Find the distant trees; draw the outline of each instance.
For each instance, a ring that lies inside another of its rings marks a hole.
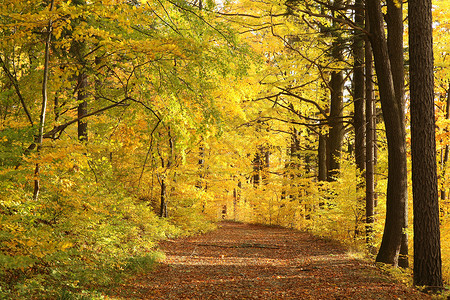
[[[297,132],[306,127],[315,137],[311,144],[306,137],[298,134],[296,157],[300,164],[295,164],[299,176],[289,177],[294,181],[306,180],[306,172],[301,168],[306,166],[307,151],[318,151],[315,169],[318,181],[335,178],[343,180],[335,171],[339,169],[337,158],[343,154],[341,138],[347,138],[356,145],[355,162],[361,172],[366,166],[366,206],[367,240],[371,241],[374,218],[374,149],[376,130],[383,139],[386,135],[387,162],[386,222],[376,261],[402,267],[409,267],[408,238],[407,120],[407,107],[405,103],[405,55],[402,5],[396,1],[387,1],[385,14],[380,1],[370,0],[366,2],[365,21],[360,1],[355,1],[355,6],[347,6],[340,2],[326,3],[318,1],[286,1],[286,13],[276,5],[265,11],[263,7],[255,14],[231,13],[227,16],[241,17],[240,21],[257,37],[259,32],[264,32],[267,41],[269,35],[278,38],[283,45],[277,48],[267,42],[268,47],[256,48],[265,56],[268,66],[260,83],[266,90],[255,97],[256,101],[267,100],[268,106],[260,110],[255,119],[265,123],[269,131],[291,133],[293,128]],[[385,131],[376,128],[376,97],[380,99]],[[352,41],[353,67],[351,71],[341,55],[349,53],[349,41]],[[354,84],[350,93],[340,94],[346,87],[345,83],[350,81]],[[349,135],[348,122],[354,126],[354,137]],[[377,76],[372,78],[372,53]],[[351,101],[355,104],[352,112],[346,104]],[[348,18],[350,9],[354,9],[354,19]],[[446,151],[444,146],[441,161],[446,161]],[[331,195],[321,195],[322,199],[332,199]],[[363,47],[364,36],[369,43]],[[286,200],[284,190],[280,199]],[[285,21],[286,27],[281,23],[279,19]],[[298,64],[302,64],[304,69],[298,68]],[[373,87],[373,82],[377,83],[378,88]],[[284,202],[279,207],[287,206]],[[324,207],[322,202],[317,207]],[[347,34],[351,28],[352,35]],[[344,102],[337,101],[340,97]],[[287,124],[292,127],[287,130]]]
[[[137,0],[65,1],[32,1],[4,0],[0,5],[0,215],[0,246],[10,264],[0,271],[19,277],[22,269],[32,273],[57,261],[72,266],[85,257],[95,256],[94,261],[100,261],[115,250],[123,260],[127,251],[149,250],[154,226],[161,235],[172,230],[203,230],[206,223],[198,220],[221,218],[223,206],[235,220],[263,222],[308,229],[357,243],[365,241],[374,249],[381,240],[377,261],[404,267],[408,266],[407,119],[405,100],[405,73],[402,8],[398,1],[388,0],[385,9],[378,0],[355,1],[354,5],[344,1],[234,1],[217,6],[211,1],[186,2]],[[433,86],[430,62],[414,59],[430,57],[429,46],[417,45],[411,38],[411,111],[413,135],[414,181],[417,229],[417,284],[440,285],[439,279],[429,283],[424,266],[436,267],[432,273],[438,274],[438,253],[421,258],[425,245],[433,245],[433,251],[439,248],[434,174],[421,173],[422,169],[433,172],[433,91],[420,89]],[[449,86],[445,63],[433,74],[439,77],[440,93],[438,123],[441,155],[440,178],[442,199],[447,199],[448,157]],[[381,204],[376,215],[374,197],[378,188],[386,198],[386,221],[383,236],[378,225],[385,208]],[[430,28],[421,28],[415,36],[431,36]],[[376,122],[380,102],[385,125]],[[48,265],[41,264],[42,255],[50,257]],[[121,242],[130,243],[126,251],[119,247]],[[445,214],[449,205],[442,203],[441,214]],[[132,248],[134,240],[147,244]],[[445,32],[445,22],[435,22]],[[421,208],[421,204],[432,204],[432,209]],[[375,167],[376,150],[381,162]],[[420,230],[432,228],[432,235]],[[427,78],[418,77],[427,69]]]
[[[236,95],[240,87],[236,85],[253,62],[244,43],[239,43],[234,30],[209,11],[200,12],[187,3],[160,1],[52,1],[30,1],[0,0],[0,262],[0,298],[25,298],[42,297],[41,291],[48,291],[48,298],[59,298],[58,293],[70,285],[76,290],[78,286],[93,278],[100,281],[127,268],[132,256],[154,261],[152,250],[155,241],[163,236],[205,230],[209,223],[204,216],[214,210],[216,202],[211,200],[203,215],[200,203],[207,203],[207,191],[195,188],[198,163],[190,163],[201,136],[205,137],[205,144],[216,141],[233,119],[243,115]],[[213,2],[200,5],[212,10]],[[46,290],[51,285],[58,287],[53,290]],[[99,271],[106,266],[107,272]]]

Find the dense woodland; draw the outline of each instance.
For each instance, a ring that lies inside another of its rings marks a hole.
[[[414,283],[435,291],[450,280],[450,161],[450,84],[449,71],[450,35],[449,0],[399,2],[392,0],[323,1],[319,0],[256,1],[110,0],[2,0],[0,8],[0,297],[80,295],[88,282],[107,284],[136,271],[149,268],[160,255],[155,246],[158,240],[209,231],[222,219],[287,226],[334,238],[368,253],[374,261],[414,271]]]

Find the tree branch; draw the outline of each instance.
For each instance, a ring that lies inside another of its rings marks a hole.
[[[24,99],[20,91],[20,89],[17,80],[7,67],[5,62],[0,55],[0,63],[2,64],[2,68],[7,75],[14,87],[17,95],[23,107],[31,126],[34,126],[34,124],[30,113],[27,107]]]
[[[102,112],[118,106],[123,106],[127,105],[125,103],[127,100],[131,100],[131,98],[127,97],[126,98],[118,102],[108,106],[95,111],[74,119],[66,123],[56,126],[51,130],[47,132],[43,135],[43,138],[46,138],[57,139],[66,128],[72,124],[73,124],[85,118],[98,114]],[[58,134],[59,133],[58,137],[54,137]]]

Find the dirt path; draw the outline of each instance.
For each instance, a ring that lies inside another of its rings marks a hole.
[[[137,276],[110,294],[121,299],[430,299],[430,297],[396,282],[370,264],[353,258],[346,254],[346,250],[333,242],[322,240],[305,233],[287,229],[227,222],[221,224],[218,230],[199,236],[164,242],[160,245],[168,257],[152,273]]]

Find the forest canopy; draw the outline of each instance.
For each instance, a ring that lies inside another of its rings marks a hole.
[[[18,298],[44,294],[55,297],[64,293],[80,294],[87,282],[109,283],[141,268],[149,268],[161,256],[156,247],[158,240],[208,231],[221,219],[286,226],[337,239],[375,257],[379,262],[407,268],[414,260],[413,203],[411,177],[411,136],[410,51],[407,7],[392,1],[349,1],[253,1],[107,0],[37,1],[3,0],[0,4],[0,297],[12,295]],[[449,156],[450,134],[449,27],[448,0],[433,2],[434,100],[435,146],[438,198],[433,199],[438,205],[443,274],[446,284],[450,279],[450,169]]]

